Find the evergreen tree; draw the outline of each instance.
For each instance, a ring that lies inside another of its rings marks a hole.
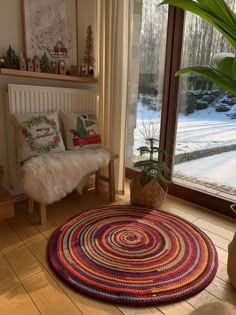
[[[85,127],[82,119],[78,116],[77,115],[76,129],[77,135],[80,137],[86,137],[87,135],[87,131]]]
[[[85,51],[83,59],[83,63],[89,67],[94,67],[94,61],[95,63],[94,55],[93,38],[93,34],[91,25],[88,25],[86,38],[85,45]]]
[[[47,56],[45,51],[42,57],[40,62],[40,66],[41,72],[48,73],[49,71],[49,58]]]
[[[14,69],[16,69],[18,64],[18,58],[15,53],[15,52],[11,47],[11,45],[9,45],[9,47],[7,51],[6,62],[6,64],[7,68]]]

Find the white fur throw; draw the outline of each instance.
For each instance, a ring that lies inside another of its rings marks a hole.
[[[75,189],[80,193],[86,183],[86,181],[90,175],[100,168],[108,165],[110,156],[110,153],[103,149],[86,149],[79,152],[69,151],[58,153],[51,153],[42,155],[31,159],[26,162],[25,163],[22,168],[22,179],[24,192],[35,201],[44,204],[50,204],[64,197]]]

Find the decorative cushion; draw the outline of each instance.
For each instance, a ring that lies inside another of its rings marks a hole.
[[[73,113],[67,113],[63,112],[65,113],[61,113],[65,135],[66,140],[66,144],[67,150],[78,150],[84,148],[95,148],[100,147],[101,139],[100,133],[95,114],[91,113],[83,113],[79,114]]]
[[[17,156],[18,161],[28,160],[31,157],[50,152],[60,152],[65,151],[65,147],[61,135],[59,128],[58,116],[56,112],[52,113],[24,113],[12,114],[16,127]]]

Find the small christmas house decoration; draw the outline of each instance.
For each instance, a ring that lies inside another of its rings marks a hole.
[[[85,65],[81,65],[80,68],[80,76],[82,77],[86,77],[88,73],[87,69],[88,71],[88,67]]]
[[[51,65],[50,70],[51,73],[56,74],[58,73],[58,68],[57,61],[51,61]]]
[[[38,56],[36,54],[33,59],[34,69],[35,72],[40,72],[40,60]]]
[[[21,52],[21,55],[19,59],[19,69],[23,71],[26,71],[27,70],[25,56],[24,58]]]
[[[42,57],[40,62],[40,66],[41,72],[48,73],[49,71],[49,58],[47,56],[45,51]]]
[[[10,69],[17,69],[18,63],[18,58],[15,53],[15,52],[11,47],[11,45],[9,45],[9,47],[7,51],[6,62],[6,67]]]
[[[92,67],[88,67],[87,72],[88,70],[88,76],[94,77],[94,68]]]
[[[93,34],[91,25],[88,25],[87,30],[87,32],[85,44],[85,51],[83,59],[83,64],[87,66],[88,68],[87,72],[87,76],[93,76],[94,72],[95,71],[91,71],[94,67],[95,60],[94,57],[94,51]]]
[[[66,68],[65,61],[63,60],[59,60],[58,63],[58,73],[64,75],[66,75]]]
[[[5,68],[6,65],[4,57],[0,56],[0,68]]]
[[[79,76],[79,72],[78,65],[71,65],[71,75],[74,76]]]
[[[34,65],[33,61],[29,58],[27,61],[27,70],[33,72],[34,72]]]

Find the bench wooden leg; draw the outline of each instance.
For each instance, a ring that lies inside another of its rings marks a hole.
[[[45,224],[47,219],[46,216],[46,206],[45,204],[41,204],[39,205],[40,211],[40,222],[41,224]]]
[[[96,171],[95,176],[95,193],[98,193],[99,191],[99,180],[101,176],[101,169],[100,169]]]
[[[101,169],[97,170],[95,174],[95,192],[98,192],[99,190],[99,181],[102,180],[108,183],[109,189],[109,199],[111,202],[115,201],[115,184],[114,165],[114,160],[118,158],[118,155],[116,154],[112,154],[111,157],[110,161],[108,165],[108,176],[105,176],[101,175]]]
[[[34,200],[30,198],[28,200],[28,213],[31,214],[33,213],[34,209]]]
[[[109,192],[109,200],[111,201],[115,201],[115,184],[114,167],[114,160],[110,160],[108,167],[108,176]]]

